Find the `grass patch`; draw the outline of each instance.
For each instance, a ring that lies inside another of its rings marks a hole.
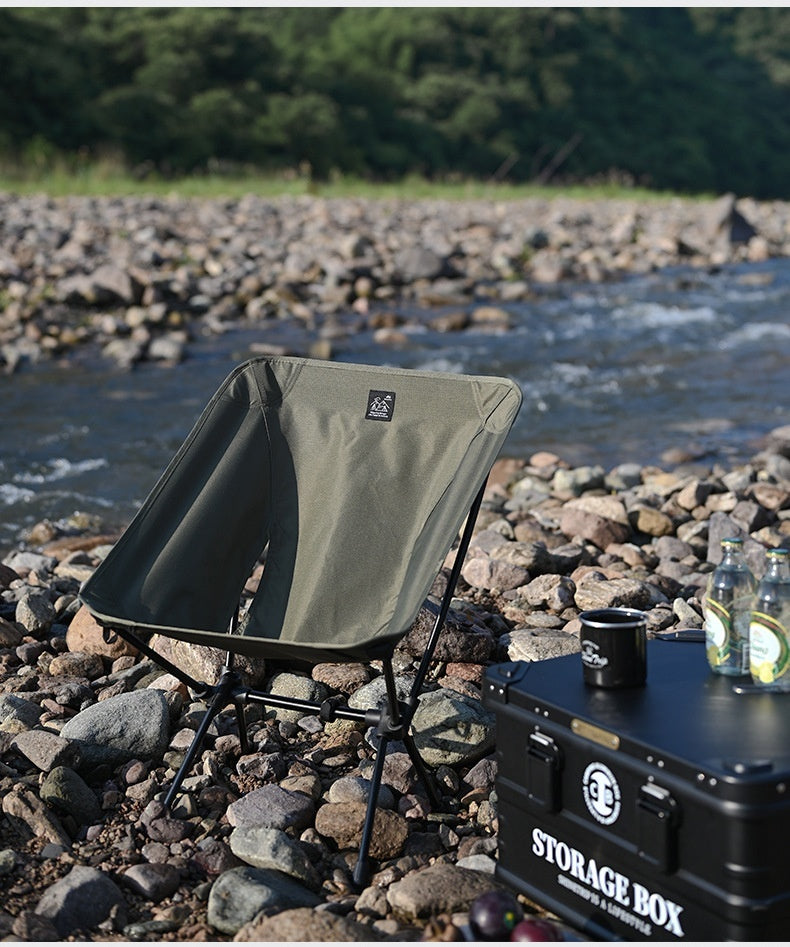
[[[708,200],[712,195],[682,195],[606,182],[563,186],[520,184],[466,180],[431,181],[416,177],[408,177],[395,182],[379,183],[338,175],[327,181],[318,182],[297,173],[265,174],[254,172],[205,173],[172,178],[150,173],[136,175],[125,170],[116,162],[96,162],[69,166],[63,162],[45,167],[26,167],[0,162],[0,191],[18,195],[43,194],[52,197],[81,196],[172,196],[180,198],[236,199],[249,194],[271,198],[286,196],[317,196],[327,198],[360,198],[370,200],[479,200],[516,201],[530,198],[611,199],[648,201],[687,200]]]

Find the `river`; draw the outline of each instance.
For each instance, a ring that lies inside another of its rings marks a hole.
[[[399,346],[378,345],[370,332],[359,332],[335,343],[336,360],[449,371],[508,375],[521,385],[525,403],[502,453],[523,458],[538,450],[553,450],[572,464],[600,464],[608,469],[620,463],[660,464],[663,452],[674,446],[690,450],[703,462],[730,465],[749,458],[764,433],[790,421],[790,259],[706,271],[678,268],[606,284],[557,286],[542,289],[535,300],[506,305],[514,324],[508,332],[473,330],[442,334],[422,325],[409,329]],[[0,378],[0,552],[17,543],[31,525],[43,519],[59,522],[78,512],[99,516],[110,527],[122,525],[131,517],[221,381],[236,364],[249,356],[256,342],[276,340],[276,330],[260,328],[195,340],[185,361],[174,368],[145,363],[125,372],[96,358],[65,365],[44,362]]]

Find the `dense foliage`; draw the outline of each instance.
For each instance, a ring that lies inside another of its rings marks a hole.
[[[387,181],[414,174],[434,179],[453,177],[535,182],[584,181],[613,175],[655,188],[790,198],[786,166],[790,145],[790,10],[782,8],[509,8],[353,8],[58,7],[0,9],[0,157],[31,164],[66,155],[77,163],[110,154],[134,168],[180,173],[227,167],[272,171],[301,167],[320,180],[334,173]]]

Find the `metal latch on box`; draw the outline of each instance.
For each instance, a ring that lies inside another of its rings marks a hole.
[[[640,788],[637,800],[637,843],[639,856],[659,870],[668,873],[674,871],[677,866],[677,839],[680,816],[679,806],[669,791],[653,783],[646,783]]]
[[[508,690],[510,686],[523,678],[529,666],[529,662],[523,661],[513,661],[493,666],[489,669],[487,686],[484,695],[484,702],[506,703],[508,699]]]
[[[563,759],[561,750],[553,740],[545,734],[535,730],[529,737],[526,760],[527,764],[526,782],[527,794],[529,801],[546,813],[558,812],[562,808],[561,785],[561,774]]]

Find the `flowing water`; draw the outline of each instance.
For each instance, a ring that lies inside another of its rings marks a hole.
[[[367,331],[334,342],[336,360],[457,372],[504,374],[518,381],[524,393],[524,405],[503,452],[506,456],[527,457],[536,450],[551,449],[573,464],[661,463],[662,451],[677,446],[695,451],[705,463],[747,460],[762,434],[790,421],[790,260],[727,267],[717,272],[677,269],[602,285],[552,287],[530,302],[506,305],[515,324],[508,332],[468,330],[462,333],[438,333],[424,324],[406,330],[400,346],[380,346]],[[188,359],[175,368],[143,364],[128,373],[100,362],[38,365],[0,379],[0,551],[15,543],[30,525],[45,518],[58,522],[78,511],[99,516],[109,526],[123,525],[131,517],[221,381],[236,364],[248,357],[255,342],[288,341],[285,326],[232,332],[192,344]]]

